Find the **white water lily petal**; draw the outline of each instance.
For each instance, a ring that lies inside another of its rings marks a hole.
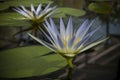
[[[57,36],[57,44],[62,50],[64,48],[64,44],[59,36]]]
[[[68,47],[71,48],[73,47],[74,43],[76,37],[74,35],[68,42]]]
[[[20,10],[24,9],[22,10],[24,11],[28,14],[30,14],[30,11],[26,9],[23,5],[19,6],[23,9]]]
[[[59,36],[60,35],[56,26],[52,19],[50,17],[50,21],[53,33]]]
[[[76,46],[77,49],[80,45],[86,44],[85,43],[93,36],[91,35],[95,34],[96,30],[97,32],[100,27],[99,27],[89,33],[80,41],[78,43]]]
[[[44,11],[44,10],[40,13],[42,14],[38,16],[38,18],[42,17],[41,18],[43,17],[46,18],[54,14],[55,12],[55,8],[57,7],[52,7],[54,8],[48,8],[48,9]]]
[[[47,10],[47,8],[48,10],[51,4],[50,2],[45,8],[43,11],[43,12]]]
[[[52,34],[50,29],[45,26],[48,26],[44,24],[44,25],[48,32],[50,36],[54,42],[55,43],[57,43],[57,36],[56,36],[53,34]]]
[[[36,11],[37,16],[39,16],[42,10],[42,4],[39,4],[39,5]]]
[[[31,11],[34,12],[35,12],[34,6],[35,5],[31,4]]]
[[[51,10],[48,12],[45,13],[50,13],[48,14],[44,17],[48,17],[53,15],[56,14],[57,10],[55,5],[52,9],[51,7]]]
[[[21,11],[26,13],[26,14],[30,16],[27,18],[31,18],[31,11],[27,10],[23,5],[19,6],[21,7]],[[24,14],[23,15],[24,17]]]
[[[83,24],[82,22],[82,24],[78,29],[76,33],[76,37],[79,37],[83,34],[81,34],[86,28],[88,24],[88,20],[85,20]]]
[[[51,8],[50,8],[46,10],[45,9],[44,13],[48,13],[53,9]]]
[[[83,38],[86,34],[90,28],[92,24],[93,24],[95,20],[91,20],[93,21],[89,24],[88,20],[86,20],[78,30],[76,34],[76,37]],[[79,34],[80,34],[80,35],[79,36]]]
[[[75,49],[77,49],[87,41],[87,40],[92,36],[88,35],[86,36],[80,41],[75,45]]]
[[[54,34],[53,33],[51,29],[52,28],[46,28],[48,31],[50,35],[50,36],[54,42],[54,46],[58,48],[59,48],[59,51],[62,47],[59,42],[58,40],[58,36]]]
[[[54,40],[49,36],[47,36],[49,35],[45,33],[43,29],[42,31],[41,27],[40,29],[43,33],[50,41],[55,47]]]
[[[56,34],[54,29],[53,31],[53,29],[50,24],[49,24],[47,20],[45,20],[46,25],[45,26],[49,33],[52,37],[52,39],[53,37],[55,41],[57,38],[57,34]]]
[[[88,26],[87,26],[86,30],[84,29],[85,30],[81,32],[83,32],[81,36],[82,39],[86,34],[94,22],[96,20],[92,20]]]
[[[51,45],[46,42],[39,39],[35,37],[29,33],[27,34],[38,42],[45,46],[53,51],[57,51],[55,50],[56,48],[55,47]]]
[[[89,49],[103,42],[107,40],[109,38],[104,38],[106,39],[103,39],[99,41],[93,43],[87,46],[78,52],[80,52],[80,53]]]
[[[60,18],[60,34],[63,39],[65,39],[65,26],[63,22],[62,18]]]
[[[29,15],[24,11],[23,11],[19,8],[14,8],[15,11],[22,15],[23,15],[28,18],[31,16]]]
[[[21,8],[13,8],[14,10],[27,18],[31,21],[32,19],[33,22],[37,22],[37,25],[39,21],[41,23],[42,22],[47,18],[53,14],[54,13],[53,9],[54,11],[56,7],[50,7],[50,4],[47,5],[43,11],[42,8],[42,4],[39,4],[39,5],[36,10],[34,6],[32,3],[30,7],[31,9],[30,10],[26,9],[22,4],[20,7]]]
[[[68,22],[66,32],[66,37],[67,35],[70,39],[73,33],[73,26],[72,21],[72,17],[70,17]]]

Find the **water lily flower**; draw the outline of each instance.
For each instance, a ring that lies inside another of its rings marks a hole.
[[[31,30],[38,31],[39,29],[38,28],[39,26],[44,29],[45,32],[47,30],[45,29],[43,24],[42,24],[46,18],[47,18],[54,14],[56,10],[56,6],[52,7],[50,7],[50,2],[43,10],[42,4],[39,4],[39,5],[36,10],[34,6],[32,3],[30,8],[31,10],[26,9],[22,4],[20,7],[13,8],[14,10],[25,17],[26,18],[21,18],[27,20],[30,22],[30,25],[31,23],[30,27],[27,28],[23,30],[16,33],[15,35],[20,33],[23,32]]]
[[[100,38],[99,36],[96,42],[96,40],[92,41],[89,41],[89,40],[92,36],[94,34],[98,31],[99,28],[96,28],[95,30],[88,32],[88,31],[91,27],[91,26],[94,22],[95,21],[89,22],[89,20],[84,21],[84,23],[77,29],[73,29],[72,17],[70,17],[66,28],[64,24],[64,23],[61,17],[60,20],[60,25],[59,30],[56,26],[53,20],[50,17],[50,21],[49,23],[46,19],[44,25],[46,29],[49,32],[47,33],[46,33],[41,29],[42,30],[44,34],[48,39],[51,43],[49,43],[41,39],[39,39],[28,33],[29,37],[30,36],[37,41],[50,49],[55,52],[63,56],[67,61],[69,66],[72,68],[73,66],[71,61],[73,57],[77,55],[77,54],[82,52],[88,49],[101,43],[106,40],[106,39],[107,38],[98,40]]]
[[[53,14],[54,13],[53,9],[54,11],[56,9],[56,5],[55,7],[50,7],[50,4],[48,4],[43,10],[42,8],[42,4],[39,4],[39,5],[35,11],[35,8],[33,4],[31,4],[31,8],[30,6],[31,10],[26,9],[22,4],[18,9],[18,7],[14,8],[15,11],[22,15],[26,18],[32,21],[39,22],[45,21],[43,20],[45,19]]]

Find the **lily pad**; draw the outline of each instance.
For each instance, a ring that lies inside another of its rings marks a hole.
[[[59,17],[65,17],[66,15],[73,16],[77,17],[85,15],[85,11],[80,9],[70,8],[66,7],[62,7],[57,9],[58,13],[59,14],[54,15],[53,18],[54,16]]]
[[[0,20],[24,20],[25,18],[21,15],[16,12],[10,12],[6,13],[1,13],[0,16]]]
[[[22,27],[20,26],[26,27],[31,26],[29,22],[20,20],[3,20],[1,21],[0,19],[0,26],[4,26],[5,28],[10,27]]]
[[[96,2],[92,3],[88,6],[88,9],[94,12],[102,14],[111,14],[113,12],[113,8],[112,7],[109,3],[103,2],[97,2],[95,3]]]
[[[0,16],[0,26],[30,26],[30,24],[31,23],[27,22],[27,19],[23,17],[23,16],[19,14],[14,12],[9,12],[11,13],[1,13]]]
[[[19,78],[28,77],[44,75],[54,71],[58,70],[66,65],[66,61],[64,61],[64,58],[63,58],[57,54],[50,55],[46,56],[41,56],[44,54],[50,52],[50,50],[43,46],[28,46],[30,47],[26,47],[16,48],[0,52],[0,77],[9,78]]]
[[[0,3],[0,11],[4,10],[8,8],[10,7],[7,5],[3,5],[3,3]]]

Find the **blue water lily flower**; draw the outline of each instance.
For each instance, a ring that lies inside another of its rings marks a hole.
[[[39,5],[35,11],[35,8],[33,4],[31,4],[31,10],[26,9],[22,4],[18,9],[18,7],[14,8],[15,11],[22,15],[26,18],[30,20],[40,22],[44,21],[44,19],[45,19],[53,14],[55,12],[53,10],[57,9],[55,8],[57,7],[50,7],[50,4],[48,4],[43,10],[42,8],[42,4],[39,4]]]
[[[77,29],[73,29],[72,17],[70,17],[66,28],[63,21],[61,17],[60,20],[60,25],[59,30],[54,23],[54,22],[50,17],[50,21],[49,23],[46,19],[44,25],[46,29],[49,32],[47,33],[46,33],[41,29],[46,37],[47,37],[50,42],[50,43],[47,42],[41,39],[39,39],[28,33],[29,37],[30,36],[37,41],[50,49],[55,52],[61,55],[67,59],[68,60],[68,64],[69,64],[71,68],[72,66],[72,65],[69,59],[71,59],[79,53],[80,53],[92,47],[101,43],[107,39],[103,39],[98,41],[98,39],[93,41],[89,41],[89,40],[92,36],[94,34],[98,31],[99,28],[96,28],[95,30],[88,32],[88,31],[93,23],[94,23],[94,21],[90,22],[89,21],[89,20],[84,21],[84,23]]]

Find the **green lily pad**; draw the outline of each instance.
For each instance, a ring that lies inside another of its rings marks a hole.
[[[16,20],[2,20],[4,21],[0,21],[0,26],[3,26],[7,28],[8,27],[22,27],[20,26],[26,27],[31,26],[30,23],[26,22],[28,21]]]
[[[3,5],[3,3],[0,3],[0,11],[4,10],[8,8],[10,7],[7,5]]]
[[[83,10],[73,8],[61,7],[62,8],[58,8],[58,12],[62,14],[63,16],[63,14],[68,15],[74,16],[77,17],[85,15],[85,11]]]
[[[28,46],[30,47],[26,47],[16,48],[0,52],[0,77],[9,78],[17,78],[28,77],[44,75],[54,71],[58,70],[66,65],[66,61],[64,61],[64,58],[63,58],[57,54],[45,56],[41,56],[44,54],[50,52],[50,50],[43,46]]]
[[[26,18],[24,17],[20,14],[19,14],[16,12],[9,12],[7,13],[1,13],[0,16],[0,21],[5,20],[24,20]]]
[[[11,12],[9,13],[1,13],[0,16],[0,26],[7,26],[5,27],[10,26],[30,26],[30,23],[26,21],[28,20],[21,15],[15,12]]]
[[[105,2],[97,2],[95,3],[91,3],[88,7],[88,9],[94,12],[102,14],[111,14],[113,11],[113,9],[111,5]]]
[[[63,13],[55,13],[57,14],[50,16],[53,18],[58,18],[62,17],[65,18],[67,16]]]

